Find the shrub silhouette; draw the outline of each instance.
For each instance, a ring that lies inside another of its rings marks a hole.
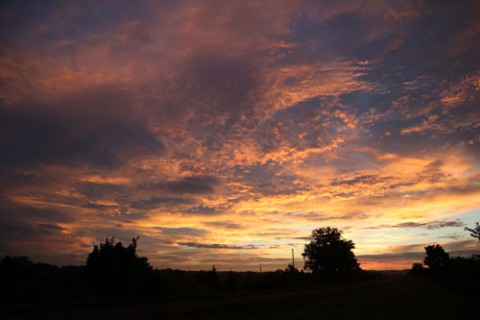
[[[325,275],[330,277],[350,274],[361,270],[356,258],[352,250],[356,245],[350,240],[343,239],[342,235],[342,231],[335,228],[326,227],[313,230],[312,234],[313,240],[305,246],[304,252],[302,254],[305,260],[305,269],[309,269],[315,274]]]
[[[409,271],[409,274],[412,276],[422,276],[424,273],[426,269],[424,267],[422,263],[413,263],[412,267]]]
[[[140,290],[144,290],[148,282],[148,277],[151,275],[152,269],[146,257],[137,257],[136,250],[138,238],[132,238],[132,243],[125,248],[121,242],[116,242],[114,237],[110,238],[106,238],[105,243],[93,246],[93,251],[88,255],[87,262],[87,271],[90,277],[94,289],[106,293],[114,293],[112,292],[124,293],[130,291],[134,293]]]
[[[300,271],[291,264],[288,264],[286,269],[284,271],[285,273],[298,274],[299,272]]]

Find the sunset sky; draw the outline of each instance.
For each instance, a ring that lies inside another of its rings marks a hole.
[[[301,254],[313,228],[335,226],[356,244],[355,254],[364,269],[403,269],[424,258],[424,246],[438,242],[452,255],[479,253],[480,246],[464,229],[480,219],[480,1],[236,1],[1,1],[0,14],[0,255],[29,255],[33,261],[60,264],[84,264],[93,244],[113,236],[125,243],[139,235],[139,255],[146,256],[155,268],[235,270],[274,270],[288,266],[294,248],[298,268],[303,266]]]

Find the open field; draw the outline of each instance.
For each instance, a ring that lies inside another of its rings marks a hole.
[[[377,277],[357,282],[339,283],[327,283],[315,286],[310,285],[274,290],[252,290],[238,293],[198,297],[173,297],[151,298],[147,300],[110,302],[106,305],[98,304],[89,304],[58,308],[32,308],[27,311],[17,310],[18,313],[6,315],[3,319],[303,319],[457,319],[476,315],[477,298],[460,294],[442,283],[430,279],[409,277],[405,272],[383,272]]]

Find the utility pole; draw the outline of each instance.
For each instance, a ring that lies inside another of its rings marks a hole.
[[[290,249],[292,250],[292,265],[294,269],[295,267],[294,252],[294,249]]]

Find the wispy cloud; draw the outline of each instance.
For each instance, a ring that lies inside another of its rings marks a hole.
[[[233,250],[258,249],[259,247],[255,245],[246,245],[242,246],[238,245],[218,244],[210,244],[191,242],[180,242],[177,244],[184,246],[203,249],[216,249]]]
[[[371,227],[369,228],[372,229],[395,228],[425,228],[431,230],[452,227],[464,227],[465,223],[459,220],[439,220],[437,221],[430,221],[416,222],[410,221],[397,224],[393,225],[382,225]]]

